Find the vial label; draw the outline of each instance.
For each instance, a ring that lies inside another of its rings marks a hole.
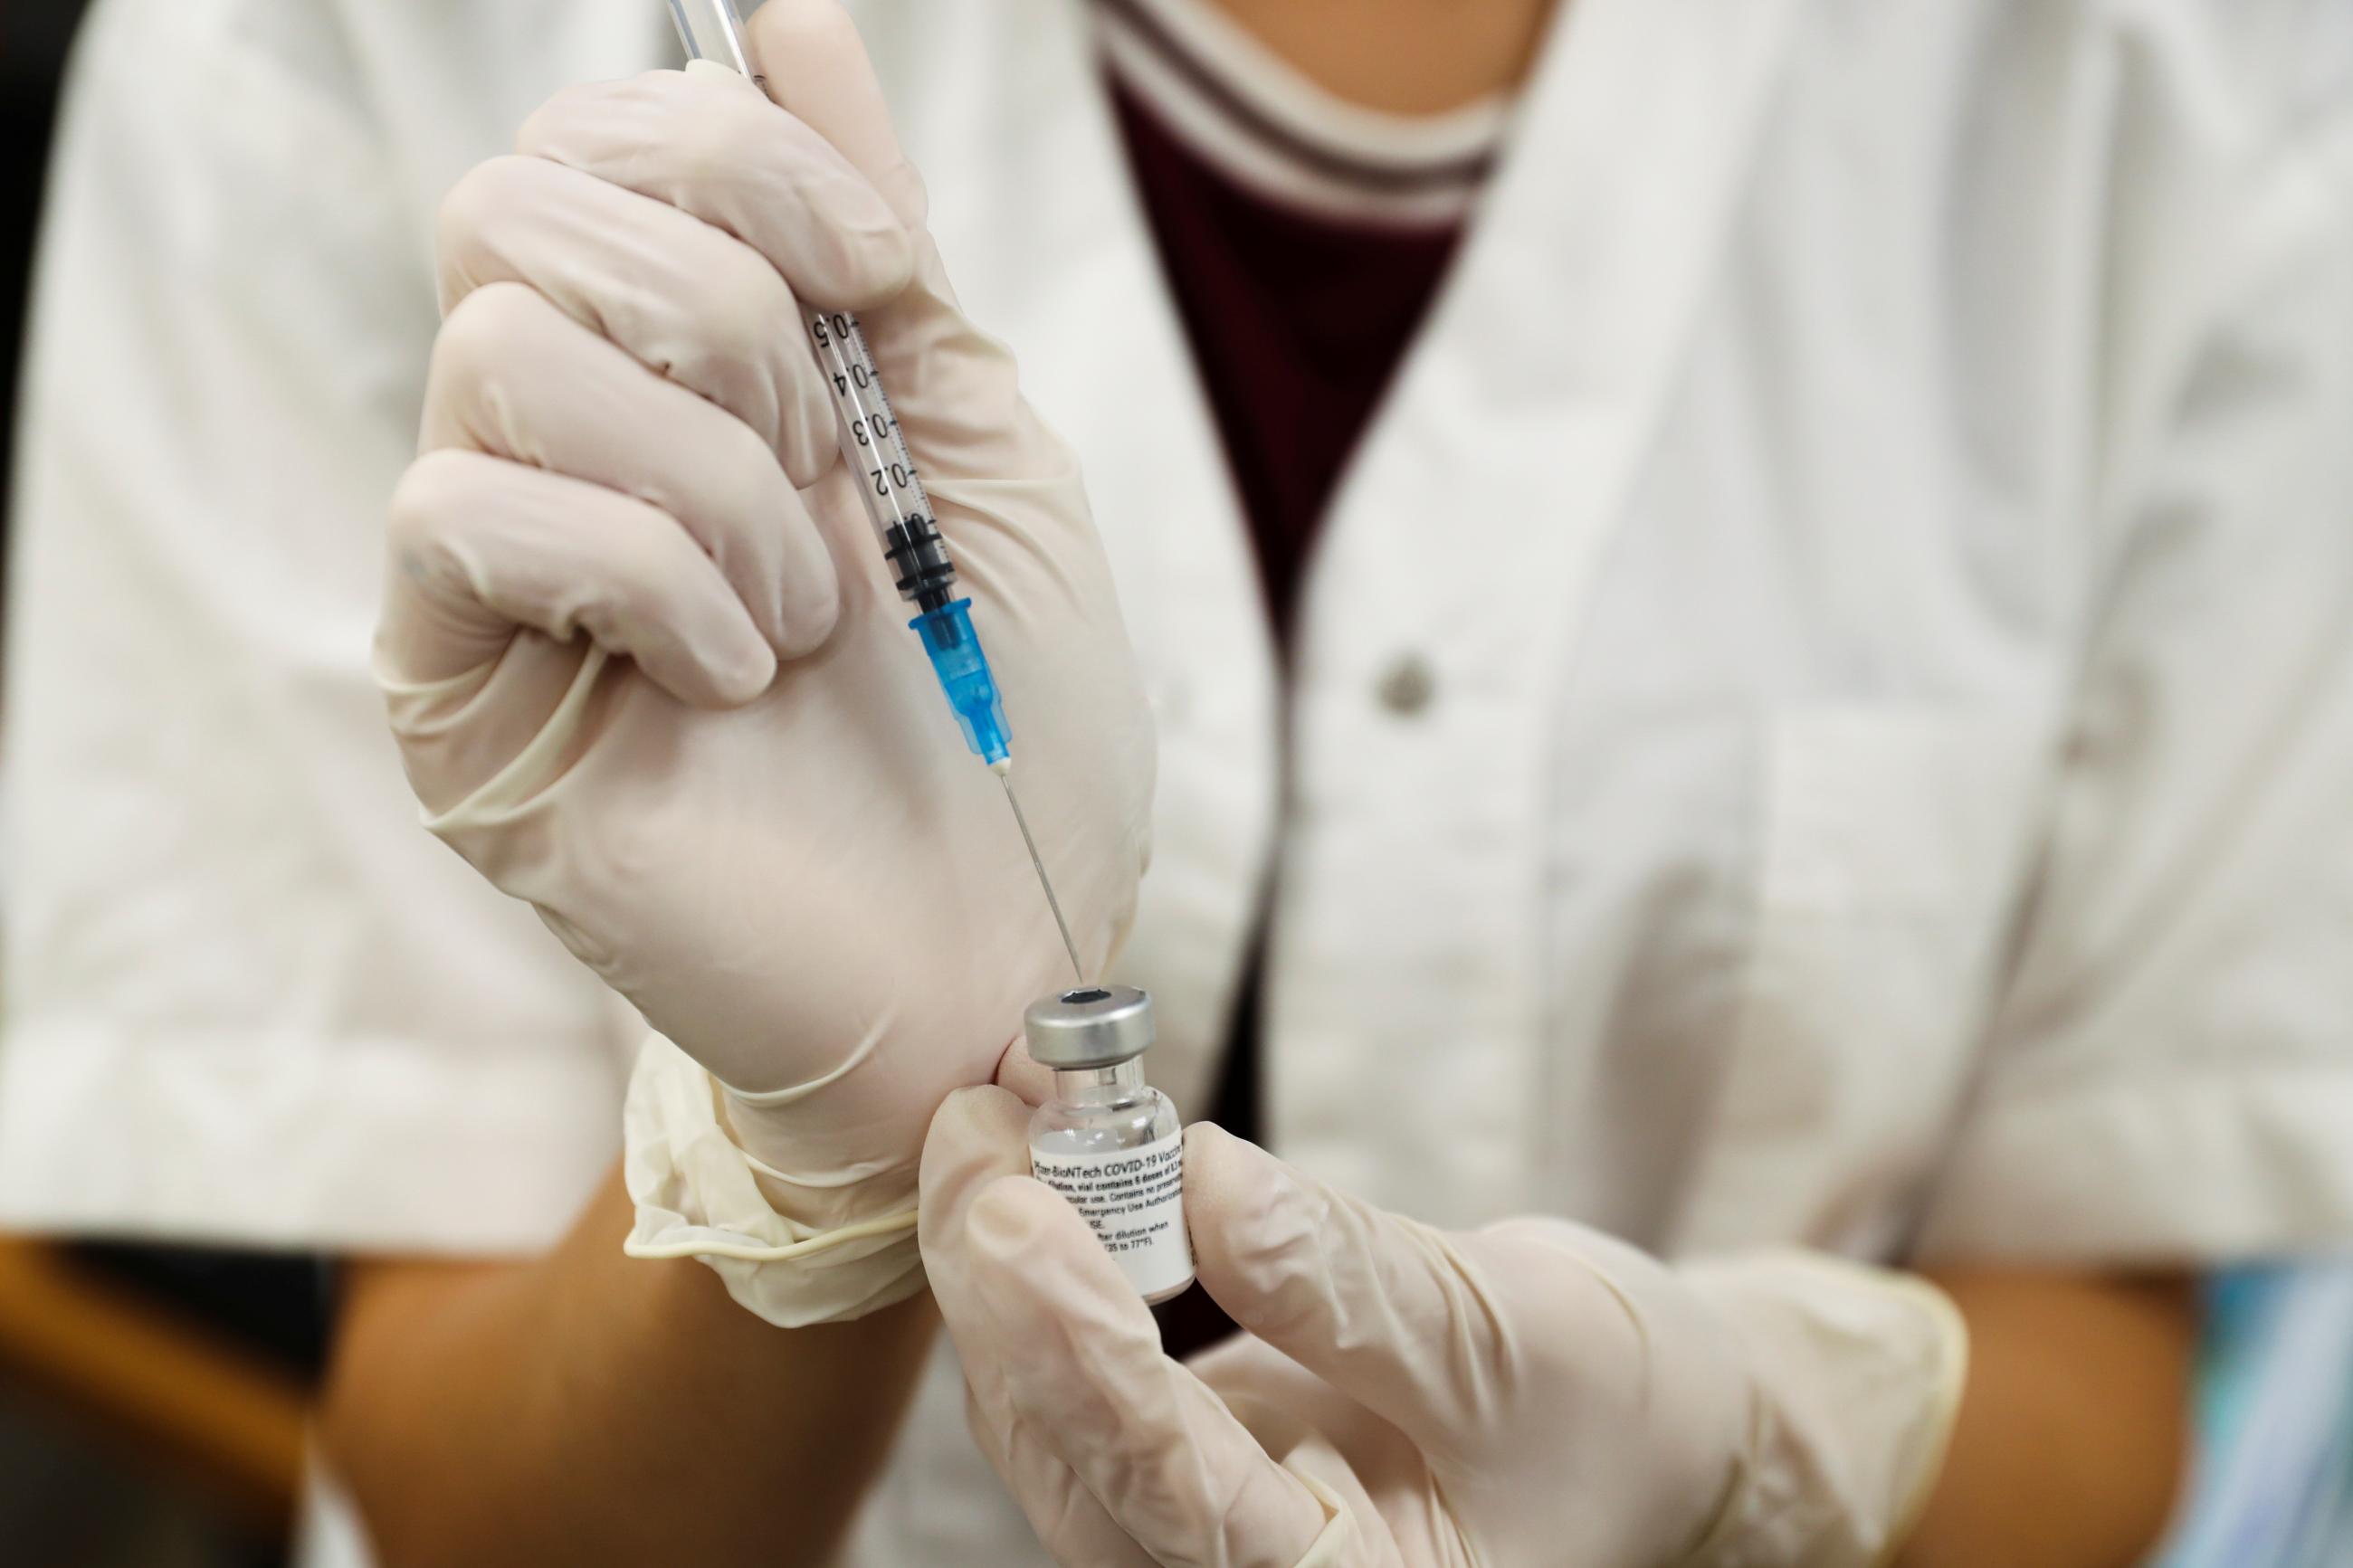
[[[1181,1130],[1137,1148],[1081,1155],[1056,1155],[1032,1151],[1031,1161],[1035,1176],[1072,1204],[1142,1296],[1153,1302],[1173,1295],[1190,1283],[1196,1271],[1182,1205],[1183,1137]]]

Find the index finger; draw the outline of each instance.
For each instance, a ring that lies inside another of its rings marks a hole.
[[[1012,1411],[991,1342],[997,1327],[968,1284],[969,1255],[964,1242],[966,1214],[975,1199],[995,1181],[1028,1172],[1025,1131],[1029,1106],[994,1088],[958,1090],[937,1111],[924,1146],[922,1166],[920,1241],[935,1300],[964,1364],[967,1384],[969,1425],[976,1440],[1056,1561],[1078,1568],[1121,1568],[1147,1563],[1143,1553],[1053,1454],[1046,1450]]]
[[[535,111],[518,134],[516,152],[550,160],[680,209],[751,247],[767,259],[806,304],[857,310],[891,299],[905,288],[915,269],[915,241],[896,209],[821,131],[765,99],[751,82],[715,66],[695,65],[687,71],[652,71],[628,79],[569,87]]]
[[[1137,1543],[1163,1564],[1229,1564],[1235,1568],[1293,1568],[1326,1531],[1328,1511],[1303,1482],[1272,1460],[1219,1398],[1185,1366],[1163,1354],[1154,1321],[1120,1270],[1067,1201],[1031,1179],[1001,1177],[975,1198],[965,1220],[967,1263],[973,1296],[997,1325],[988,1341],[1010,1410]]]

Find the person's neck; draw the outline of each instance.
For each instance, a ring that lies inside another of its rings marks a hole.
[[[1395,115],[1440,114],[1516,88],[1532,64],[1557,0],[1209,0],[1308,79],[1342,100]]]

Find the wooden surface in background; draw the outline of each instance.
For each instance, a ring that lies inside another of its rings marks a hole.
[[[281,1530],[292,1515],[301,1468],[307,1399],[300,1380],[205,1327],[184,1321],[130,1287],[78,1268],[68,1255],[40,1240],[0,1236],[0,1375],[38,1390],[74,1415],[197,1481],[247,1523]]]

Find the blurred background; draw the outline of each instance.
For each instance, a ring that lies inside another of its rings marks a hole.
[[[307,1403],[322,1365],[327,1279],[318,1260],[0,1235],[0,1559],[48,1565],[266,1565],[286,1561]],[[2163,1562],[2167,1568],[2306,1568],[2353,1563],[2353,1266],[2246,1271],[2213,1283],[2202,1397],[2205,1436],[2195,1494]],[[12,463],[14,390],[58,79],[82,5],[79,0],[0,0],[0,496]]]
[[[259,1568],[283,1562],[300,1458],[303,1410],[322,1348],[319,1271],[310,1260],[0,1236],[0,1561],[53,1568]],[[5,494],[14,446],[14,399],[33,247],[60,74],[82,0],[0,0],[0,494]]]

